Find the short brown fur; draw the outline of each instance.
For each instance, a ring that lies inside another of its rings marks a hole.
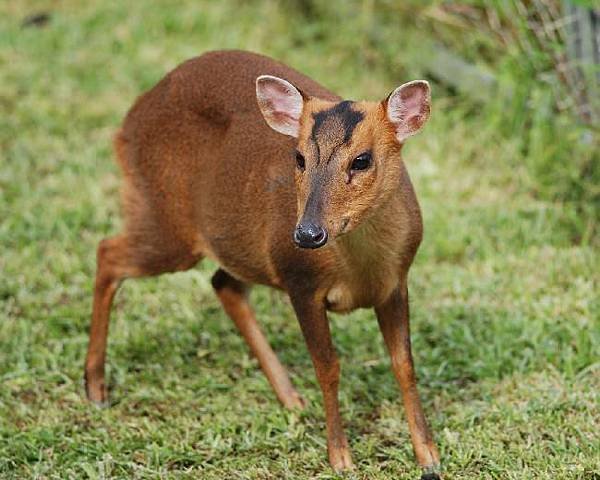
[[[417,461],[430,472],[440,460],[423,414],[417,391],[410,348],[407,283],[407,274],[422,238],[422,222],[419,207],[408,175],[400,157],[401,148],[386,117],[386,102],[355,102],[351,107],[362,114],[347,143],[340,143],[339,124],[323,122],[318,138],[312,138],[315,114],[338,105],[341,99],[301,73],[266,57],[241,51],[211,52],[180,65],[134,103],[115,139],[115,152],[123,173],[124,233],[100,242],[89,347],[85,369],[87,396],[99,404],[107,401],[104,371],[108,325],[112,300],[121,280],[189,269],[206,256],[221,265],[212,282],[219,298],[258,359],[282,404],[297,408],[304,404],[259,328],[245,297],[249,285],[257,283],[283,290],[289,295],[299,320],[323,392],[326,415],[329,458],[334,469],[351,468],[351,456],[341,422],[337,398],[339,366],[330,335],[326,309],[344,312],[361,307],[374,307],[402,391]],[[297,87],[305,99],[298,140],[274,132],[266,124],[256,103],[255,78],[264,74],[282,77]],[[311,209],[330,233],[330,242],[324,247],[310,251],[298,248],[292,241],[293,229],[306,212],[307,199],[315,188],[321,188]],[[365,150],[373,151],[374,164],[370,172],[353,176],[346,163]],[[295,167],[295,148],[307,159],[304,173]]]

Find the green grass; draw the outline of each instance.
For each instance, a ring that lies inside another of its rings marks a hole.
[[[286,299],[264,288],[255,288],[252,298],[260,319],[297,386],[310,403],[303,413],[288,413],[278,404],[263,374],[222,311],[208,283],[215,266],[206,262],[193,271],[125,283],[115,302],[109,340],[108,376],[112,387],[112,407],[101,411],[83,400],[82,368],[87,340],[96,244],[119,230],[118,171],[112,159],[111,136],[135,97],[181,61],[210,49],[236,47],[266,52],[293,65],[349,98],[381,98],[397,84],[409,80],[410,65],[402,64],[402,45],[386,44],[398,52],[397,64],[384,63],[373,47],[361,47],[361,35],[369,32],[370,2],[356,4],[349,26],[337,19],[310,21],[297,17],[294,2],[4,2],[0,6],[0,479],[282,479],[339,478],[327,466],[320,393],[295,319]],[[426,227],[425,240],[411,274],[414,349],[421,391],[440,448],[447,479],[600,479],[600,261],[596,241],[576,233],[586,230],[580,204],[540,199],[529,171],[519,164],[522,131],[500,141],[484,116],[475,112],[459,98],[434,95],[433,118],[423,134],[410,143],[404,155],[422,204]],[[418,478],[401,402],[372,312],[364,310],[347,316],[332,316],[332,327],[342,364],[341,402],[357,470],[342,478],[360,479]],[[44,28],[20,29],[24,15],[49,8],[52,21]],[[326,29],[338,20],[338,33]]]

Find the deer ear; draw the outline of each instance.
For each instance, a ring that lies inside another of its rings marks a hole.
[[[299,123],[303,108],[303,98],[299,90],[290,83],[280,78],[268,75],[262,75],[257,78],[256,83],[256,94],[259,107],[264,118],[269,126],[277,132],[297,138],[299,133]]]
[[[423,80],[416,80],[404,84],[397,88],[387,97],[386,108],[387,117],[394,127],[397,140],[402,144],[409,137],[419,132],[429,118],[430,113],[431,93],[429,83]]]

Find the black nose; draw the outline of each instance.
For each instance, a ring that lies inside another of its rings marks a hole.
[[[323,246],[327,241],[328,236],[326,230],[322,227],[313,223],[300,223],[296,228],[294,235],[294,240],[297,245],[302,248],[307,248],[314,249]]]

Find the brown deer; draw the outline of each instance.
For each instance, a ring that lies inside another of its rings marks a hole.
[[[288,293],[312,359],[324,401],[329,462],[336,471],[353,467],[338,405],[339,364],[331,338],[326,311],[347,312],[360,307],[374,307],[402,393],[415,454],[426,479],[438,478],[439,458],[418,397],[410,343],[407,274],[422,238],[422,222],[418,203],[400,154],[404,141],[422,128],[430,114],[430,87],[424,80],[405,83],[380,102],[345,102],[313,80],[270,58],[242,51],[214,51],[183,63],[137,100],[114,139],[116,155],[124,176],[122,195],[126,227],[120,235],[102,240],[99,244],[89,347],[85,367],[87,398],[100,405],[108,401],[104,370],[110,308],[121,280],[190,269],[206,256],[221,265],[211,280],[218,298],[250,347],[282,404],[289,408],[303,407],[303,402],[258,325],[247,299],[250,284],[263,284]]]

